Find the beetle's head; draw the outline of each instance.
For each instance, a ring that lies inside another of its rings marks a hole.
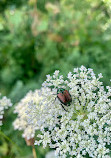
[[[58,88],[57,90],[57,94],[62,93],[63,93],[65,89],[61,88]]]

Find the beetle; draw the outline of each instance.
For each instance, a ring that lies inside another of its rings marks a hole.
[[[60,89],[57,89],[57,97],[61,103],[61,105],[65,111],[68,111],[64,108],[63,104],[66,106],[70,106],[70,104],[72,101],[71,95],[70,95],[69,91],[62,88],[58,88]]]

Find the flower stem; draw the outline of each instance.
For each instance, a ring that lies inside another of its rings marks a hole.
[[[36,149],[35,151],[35,146],[34,145],[32,146],[33,158],[37,158]]]
[[[12,146],[13,144],[20,153],[22,152],[18,145],[14,142],[7,136],[0,130],[0,135],[1,135],[7,140],[12,143]]]

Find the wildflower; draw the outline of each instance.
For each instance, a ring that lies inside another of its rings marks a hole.
[[[47,144],[52,148],[56,149],[55,153],[56,153],[57,157],[63,158],[72,157],[86,157],[87,154],[90,158],[100,157],[105,158],[109,158],[109,146],[111,143],[111,102],[110,98],[111,94],[111,88],[107,87],[108,91],[105,91],[102,81],[100,83],[101,73],[97,78],[92,69],[86,69],[83,65],[79,68],[75,68],[73,72],[69,72],[67,80],[64,80],[63,77],[59,75],[59,71],[55,71],[54,75],[49,77],[48,75],[46,80],[43,84],[41,90],[40,96],[42,96],[41,101],[40,99],[39,105],[32,104],[30,108],[28,108],[29,113],[27,117],[29,121],[29,125],[32,125],[36,129],[41,131],[41,134],[37,135],[37,140],[35,141],[35,145],[42,143],[45,148]],[[60,101],[56,99],[57,89],[62,88],[69,90],[72,98],[71,106],[62,105],[68,110],[66,112],[62,107]]]
[[[4,113],[4,110],[7,109],[9,109],[7,108],[12,106],[11,100],[9,99],[5,96],[3,96],[0,100],[0,127],[2,125],[2,121]],[[0,95],[1,97],[1,93]]]

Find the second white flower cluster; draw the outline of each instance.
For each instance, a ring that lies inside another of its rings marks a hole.
[[[11,100],[9,99],[5,96],[1,97],[1,94],[0,95],[1,99],[0,97],[0,125],[1,127],[2,123],[4,112],[5,109],[9,109],[7,108],[12,106]]]

